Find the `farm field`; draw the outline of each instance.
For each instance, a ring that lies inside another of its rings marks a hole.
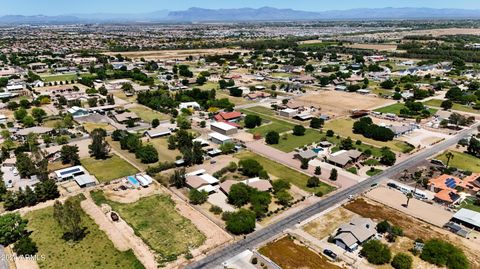
[[[96,191],[91,193],[92,197],[97,204],[109,204],[134,230],[136,234],[160,256],[160,263],[176,260],[179,255],[188,253],[192,249],[202,245],[205,240],[205,236],[187,219],[182,216],[176,211],[174,202],[167,195],[154,195],[142,198],[136,202],[127,204],[115,202],[108,200],[101,191]]]
[[[448,151],[452,153],[453,153],[454,157],[450,159],[449,166],[459,168],[457,169],[472,171],[470,172],[479,173],[480,171],[480,160],[477,158],[466,153],[455,151],[451,150],[453,151]],[[447,152],[444,153],[439,155],[434,158],[440,160],[446,165],[447,161],[446,154]]]
[[[453,110],[454,110],[471,113],[480,114],[480,111],[465,105],[460,104],[456,103],[453,103],[452,111]],[[424,101],[424,105],[441,108],[441,104],[443,101],[444,100],[436,99],[432,99],[425,102]]]
[[[353,93],[337,91],[320,91],[320,92],[308,94],[295,99],[295,101],[306,107],[314,106],[319,107],[322,114],[327,114],[333,117],[337,117],[349,115],[349,111],[355,109],[371,109],[391,103],[391,100]],[[339,100],[341,100],[341,105],[339,105]]]
[[[62,239],[63,233],[61,228],[53,217],[53,207],[51,206],[46,208],[30,212],[25,217],[29,220],[28,229],[33,232],[31,236],[38,246],[39,253],[36,255],[45,255],[45,260],[39,259],[38,264],[41,269],[47,269],[66,268],[73,269],[96,268],[113,269],[122,268],[143,269],[144,267],[137,259],[131,250],[124,252],[117,250],[103,231],[102,232],[92,219],[82,211],[81,217],[83,226],[85,227],[87,232],[85,237],[80,241],[73,244]]]
[[[139,172],[138,170],[126,161],[114,153],[111,157],[105,160],[97,160],[93,158],[87,158],[81,160],[81,164],[87,169],[89,173],[95,176],[100,183],[106,182],[126,176],[135,174]]]
[[[163,120],[167,120],[171,117],[170,116],[153,110],[149,108],[139,104],[135,104],[134,106],[128,107],[128,111],[129,110],[134,113],[144,121],[150,123],[153,119],[157,119],[161,121]]]
[[[308,192],[312,192],[314,193],[321,192],[324,194],[328,193],[334,190],[334,187],[331,186],[320,181],[320,187],[310,188],[306,187],[309,176],[299,172],[274,161],[270,160],[252,152],[247,151],[243,151],[235,155],[235,157],[241,160],[244,159],[253,159],[259,162],[265,169],[267,173],[277,178],[283,179],[300,188]]]
[[[327,130],[331,129],[337,134],[344,137],[350,137],[354,140],[360,140],[365,143],[376,146],[381,148],[386,146],[395,151],[404,153],[409,151],[413,149],[412,147],[405,142],[396,140],[386,142],[378,141],[372,139],[366,138],[362,135],[353,133],[353,125],[354,121],[350,119],[336,119],[338,120],[327,121],[325,124],[324,129]]]
[[[308,269],[315,269],[319,268],[326,269],[341,269],[337,266],[328,262],[327,258],[311,250],[307,247],[298,243],[288,236],[273,242],[271,242],[259,249],[259,253],[267,257],[284,269],[295,269],[299,268]]]
[[[375,110],[376,112],[385,113],[391,113],[396,115],[400,115],[400,111],[406,106],[402,103],[398,103],[376,109]],[[434,108],[429,108],[428,110],[432,116],[433,115],[439,110]]]

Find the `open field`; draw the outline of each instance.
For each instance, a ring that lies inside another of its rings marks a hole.
[[[139,262],[131,250],[125,252],[121,252],[115,248],[104,232],[100,230],[93,220],[82,211],[82,224],[87,230],[86,236],[81,241],[74,243],[68,242],[62,239],[63,231],[53,217],[53,207],[51,206],[46,208],[30,212],[25,217],[29,220],[28,229],[33,232],[31,236],[38,246],[39,253],[36,255],[45,255],[45,260],[39,259],[38,262],[40,268],[50,268],[54,269],[59,268],[79,269],[90,268],[100,268],[109,269],[126,268],[143,269],[143,265]]]
[[[290,152],[294,150],[296,148],[302,147],[305,145],[310,144],[314,142],[319,142],[323,136],[326,136],[318,131],[312,129],[308,129],[305,131],[305,135],[301,136],[296,136],[291,133],[286,134],[281,136],[280,141],[279,139],[279,144],[274,145],[270,145],[273,147],[282,151],[286,152]]]
[[[175,161],[177,156],[181,156],[181,154],[179,150],[169,150],[168,147],[168,142],[167,138],[156,138],[154,139],[150,139],[148,143],[148,144],[152,144],[157,150],[159,155],[159,160],[160,162],[169,161]]]
[[[235,157],[241,160],[244,159],[253,159],[259,162],[263,166],[267,173],[277,178],[283,179],[300,188],[308,192],[316,193],[320,191],[324,194],[328,193],[334,190],[334,187],[331,186],[320,181],[320,187],[310,188],[306,187],[309,176],[292,169],[281,164],[273,161],[251,152],[247,151],[243,151],[235,155]]]
[[[454,156],[451,160],[450,158],[449,166],[459,168],[457,169],[467,170],[475,173],[479,173],[480,171],[480,159],[466,153],[451,150],[451,154],[452,152]],[[444,164],[447,164],[446,152],[442,154],[435,157],[435,159],[441,160]]]
[[[282,133],[290,131],[293,129],[294,125],[293,123],[287,122],[279,119],[275,116],[273,111],[267,108],[261,107],[254,107],[247,109],[242,109],[241,112],[248,115],[249,114],[256,115],[260,116],[263,120],[263,122],[261,126],[246,131],[253,134],[260,134],[264,136],[271,131],[275,131],[279,133]],[[264,122],[268,121],[268,123]]]
[[[400,111],[406,106],[402,103],[398,103],[376,109],[375,110],[376,112],[385,113],[390,113],[398,115],[400,115]],[[432,116],[433,115],[438,111],[438,109],[430,108],[429,108],[428,110]]]
[[[139,172],[138,170],[126,161],[114,154],[106,160],[97,160],[93,158],[82,159],[81,164],[87,169],[89,173],[95,176],[100,183],[106,182],[126,176],[135,174]]]
[[[349,111],[355,109],[372,109],[393,102],[390,100],[360,94],[337,91],[320,91],[322,92],[308,94],[295,99],[298,102],[307,107],[312,106],[319,107],[322,114],[327,114],[334,117],[349,115]]]
[[[327,258],[311,250],[307,247],[296,242],[288,236],[273,242],[271,242],[259,249],[259,253],[267,257],[284,269],[295,269],[299,268],[306,269],[315,269],[319,268],[326,269],[337,269],[341,268],[328,262]]]
[[[395,44],[372,44],[358,43],[354,43],[356,44],[349,45],[345,45],[345,47],[353,48],[358,49],[376,50],[379,51],[394,51],[397,49],[397,45]]]
[[[149,108],[139,104],[135,104],[134,106],[128,107],[128,111],[129,110],[134,113],[144,121],[150,123],[153,119],[157,119],[161,121],[163,120],[167,120],[171,117],[170,116],[153,110]]]
[[[213,49],[204,49],[182,50],[169,50],[147,51],[143,51],[121,52],[120,54],[125,57],[134,58],[144,58],[147,60],[157,60],[180,59],[184,59],[190,56],[206,55],[223,54],[229,54],[237,52],[242,52],[240,53],[249,52],[246,50],[237,49],[221,48],[217,48]],[[105,55],[113,56],[119,54],[118,52],[106,52]]]
[[[65,74],[47,75],[41,75],[41,79],[45,82],[62,81],[69,81],[76,80],[78,77],[76,73],[72,73],[70,74]]]
[[[453,103],[452,111],[453,110],[454,110],[471,113],[480,114],[480,111],[468,106],[456,103]],[[432,99],[425,102],[424,101],[424,105],[441,108],[441,104],[443,101],[444,100],[436,99]]]
[[[91,193],[92,197],[97,204],[109,204],[134,230],[137,235],[151,248],[160,255],[160,263],[176,260],[179,255],[188,253],[191,250],[201,245],[205,240],[205,236],[193,225],[191,221],[178,214],[175,208],[175,203],[167,195],[154,195],[142,198],[136,202],[127,204],[110,201],[105,197],[101,191]]]
[[[335,232],[340,225],[357,215],[346,209],[342,207],[338,207],[324,215],[311,221],[304,225],[302,229],[311,235],[320,240],[322,240],[330,235]]]
[[[361,216],[371,218],[377,221],[388,220],[389,222],[402,228],[406,237],[412,240],[415,240],[419,238],[426,240],[440,238],[449,242],[463,249],[471,264],[470,263],[471,268],[480,268],[480,255],[477,243],[463,238],[443,229],[435,227],[415,218],[384,205],[360,198],[343,205],[345,208]]]
[[[221,90],[217,90],[216,92],[216,96],[218,99],[227,98],[234,104],[237,106],[238,105],[243,105],[248,104],[253,102],[243,97],[238,97],[230,96],[228,92],[226,91]]]
[[[370,144],[381,148],[386,146],[395,151],[404,153],[412,150],[412,147],[407,144],[406,142],[395,140],[390,141],[386,142],[378,141],[372,139],[366,138],[362,135],[353,133],[353,126],[354,120],[348,119],[336,119],[338,120],[327,121],[325,124],[324,129],[327,130],[331,129],[337,134],[344,137],[350,137],[354,140],[361,140],[362,142]]]

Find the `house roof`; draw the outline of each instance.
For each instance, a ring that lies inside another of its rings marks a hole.
[[[439,200],[444,201],[448,203],[453,203],[457,201],[460,197],[456,192],[448,189],[443,189],[441,190],[435,194],[435,198]]]
[[[226,136],[216,132],[213,132],[208,135],[210,137],[208,138],[213,138],[215,139],[223,142],[231,140],[232,138],[228,136]]]
[[[232,120],[241,117],[242,115],[241,113],[237,111],[232,111],[234,112],[221,112],[215,116],[215,118],[217,121],[220,120]]]
[[[453,215],[453,218],[468,223],[477,227],[480,227],[480,213],[467,209],[461,208],[458,212]]]
[[[339,228],[337,234],[334,239],[342,240],[348,247],[356,243],[362,243],[367,240],[371,237],[376,233],[375,227],[376,225],[374,221],[369,218],[353,218],[349,223],[343,224]]]
[[[161,126],[157,126],[156,128],[149,130],[148,130],[144,132],[150,136],[150,137],[154,137],[159,136],[171,134],[171,130],[167,127]]]
[[[305,150],[307,151],[302,151],[298,153],[298,157],[299,156],[304,159],[311,159],[317,157],[318,154],[315,152],[311,150]]]
[[[236,127],[224,122],[216,122],[211,124],[211,127],[214,127],[222,130],[227,131],[234,129],[237,129],[237,127]]]
[[[114,116],[115,118],[118,122],[123,122],[132,119],[139,119],[139,117],[133,112],[123,112],[125,113],[117,114]]]
[[[463,180],[457,177],[446,174],[443,174],[435,178],[429,180],[429,184],[435,188],[438,189],[444,190],[448,190],[454,193],[457,193],[457,187],[460,187],[464,189],[469,189],[475,191],[479,191],[479,188],[474,185],[473,181],[477,179],[479,177],[472,177],[473,175],[469,177],[464,178]]]
[[[227,180],[221,183],[220,187],[224,192],[228,194],[230,192],[231,186],[241,183],[245,184],[260,191],[267,191],[271,189],[272,187],[271,183],[267,180],[264,180],[259,178],[253,178],[241,181],[231,180]]]
[[[31,133],[44,134],[52,131],[53,129],[54,128],[36,126],[34,127],[26,128],[18,130],[16,133],[16,134],[21,136],[25,136]]]
[[[209,185],[209,183],[199,176],[193,175],[195,176],[188,176],[186,179],[186,184],[191,187],[196,189],[203,186],[208,185]]]

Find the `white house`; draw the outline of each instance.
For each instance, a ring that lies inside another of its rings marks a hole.
[[[200,109],[200,105],[196,102],[184,102],[179,104],[179,109],[191,109],[198,110]]]

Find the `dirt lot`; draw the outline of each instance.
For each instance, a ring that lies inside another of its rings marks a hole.
[[[259,252],[269,258],[282,268],[287,269],[295,269],[299,268],[306,269],[314,269],[318,268],[327,269],[338,269],[341,268],[328,262],[327,258],[312,251],[307,247],[293,240],[288,235],[276,241],[269,243],[265,246],[259,249]]]
[[[322,114],[327,114],[333,117],[339,117],[349,115],[349,111],[355,109],[371,109],[386,105],[392,102],[391,100],[383,99],[375,97],[352,93],[336,91],[323,91],[319,92],[308,94],[295,99],[298,102],[305,106],[314,106],[319,107]],[[339,100],[341,100],[341,105],[339,104]]]
[[[148,61],[149,60],[168,60],[172,59],[185,58],[189,56],[209,55],[218,54],[225,54],[239,52],[247,52],[247,50],[233,49],[221,48],[216,49],[206,49],[184,50],[166,50],[154,51],[122,52],[121,54],[126,57],[133,58],[144,58]],[[106,55],[112,56],[118,54],[118,52],[107,52]]]
[[[395,44],[369,44],[355,43],[357,44],[347,45],[346,46],[346,47],[360,49],[365,49],[383,51],[394,51],[397,49],[397,45]]]
[[[405,236],[413,240],[420,238],[427,240],[437,238],[445,240],[463,249],[470,262],[470,268],[480,268],[480,245],[472,241],[453,234],[445,230],[435,227],[415,218],[402,213],[392,208],[364,198],[360,198],[344,205],[345,208],[364,217],[372,218],[377,221],[387,220],[393,224],[401,227],[404,231]]]
[[[308,223],[303,227],[303,230],[320,240],[321,240],[333,233],[340,225],[358,215],[342,207],[340,207],[335,209],[324,215],[323,215]]]

